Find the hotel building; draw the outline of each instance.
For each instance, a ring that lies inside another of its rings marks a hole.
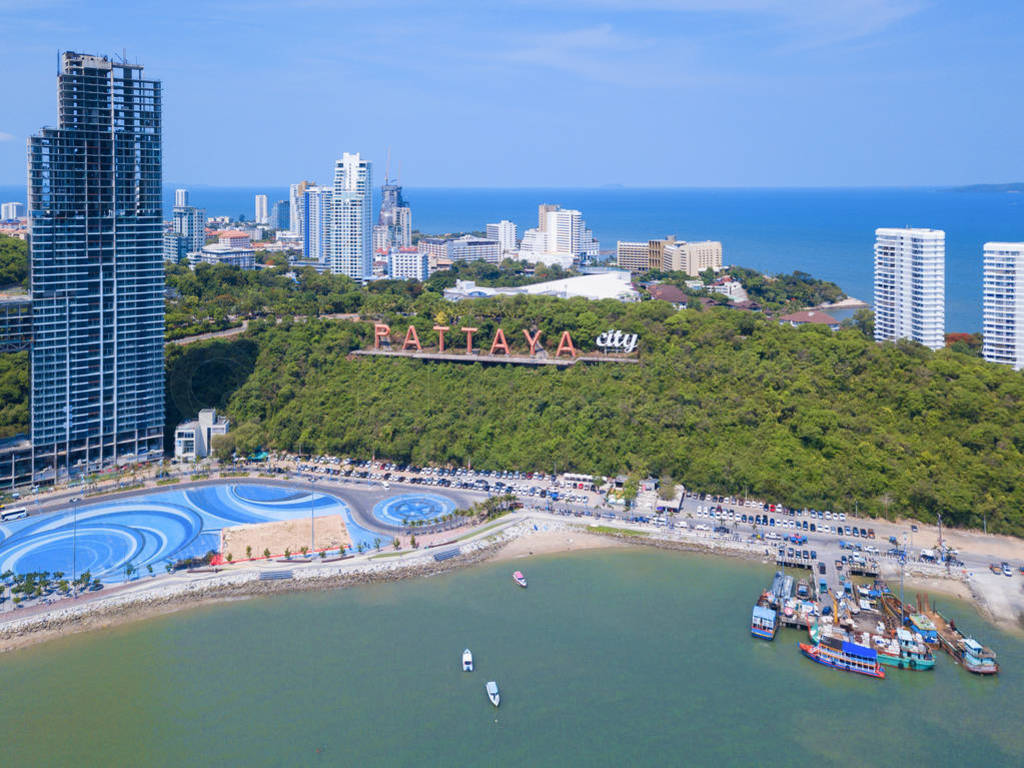
[[[874,273],[875,341],[908,339],[933,349],[942,349],[945,344],[944,327],[945,305],[945,235],[943,231],[923,228],[878,228],[876,232]]]
[[[988,361],[1012,366],[1016,370],[1024,369],[1024,243],[989,242],[984,244],[983,315],[983,357]]]
[[[502,254],[514,252],[518,244],[518,229],[515,223],[507,220],[503,220],[497,223],[488,223],[486,226],[486,235],[488,239],[496,240],[499,244]]]

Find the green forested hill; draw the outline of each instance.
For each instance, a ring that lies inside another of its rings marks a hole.
[[[372,452],[399,460],[470,463],[474,466],[668,474],[691,487],[764,497],[801,505],[933,518],[938,511],[956,525],[979,525],[984,512],[992,529],[1024,535],[1024,424],[1021,419],[1024,376],[953,351],[934,353],[911,344],[876,345],[854,329],[832,334],[820,328],[785,329],[762,317],[726,310],[675,313],[659,301],[635,305],[520,297],[460,304],[452,325],[472,320],[485,340],[498,322],[512,338],[525,324],[536,323],[552,347],[561,328],[570,328],[582,344],[609,326],[641,333],[643,365],[577,366],[567,370],[430,363],[389,359],[347,359],[345,352],[368,341],[368,325],[315,322],[253,330],[259,352],[252,373],[228,403],[240,448],[267,447],[367,456]],[[417,320],[424,343],[433,342],[432,319]],[[405,325],[392,317],[396,336]]]

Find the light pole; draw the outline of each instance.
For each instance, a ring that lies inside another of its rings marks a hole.
[[[313,486],[316,481],[316,477],[311,477],[310,481],[311,487],[311,499],[310,503],[311,525],[311,549],[310,547],[311,558],[315,550],[315,539],[314,516],[314,499]]]
[[[900,605],[901,609],[900,620],[900,626],[904,626],[904,592],[903,588],[904,582],[904,571],[907,553],[907,542],[908,534],[904,533],[902,537],[903,541],[903,552],[899,555],[900,565]]]
[[[80,498],[76,496],[70,499],[73,510],[73,554],[72,577],[72,584],[75,584],[77,576],[76,570],[77,562],[77,504]],[[76,588],[76,595],[77,593],[77,586]]]

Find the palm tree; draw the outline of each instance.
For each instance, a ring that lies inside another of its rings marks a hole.
[[[252,559],[252,546],[247,544],[246,549],[246,553],[247,559]]]
[[[263,554],[264,558],[269,559],[271,555],[269,548],[265,548],[263,552]]]
[[[309,550],[309,548],[307,545],[303,545],[300,549],[301,552],[303,556],[306,556]]]

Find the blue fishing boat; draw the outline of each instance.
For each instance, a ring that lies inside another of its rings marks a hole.
[[[751,634],[756,637],[762,638],[770,641],[774,639],[777,629],[778,624],[776,611],[767,605],[767,601],[763,596],[753,608],[751,623]]]

